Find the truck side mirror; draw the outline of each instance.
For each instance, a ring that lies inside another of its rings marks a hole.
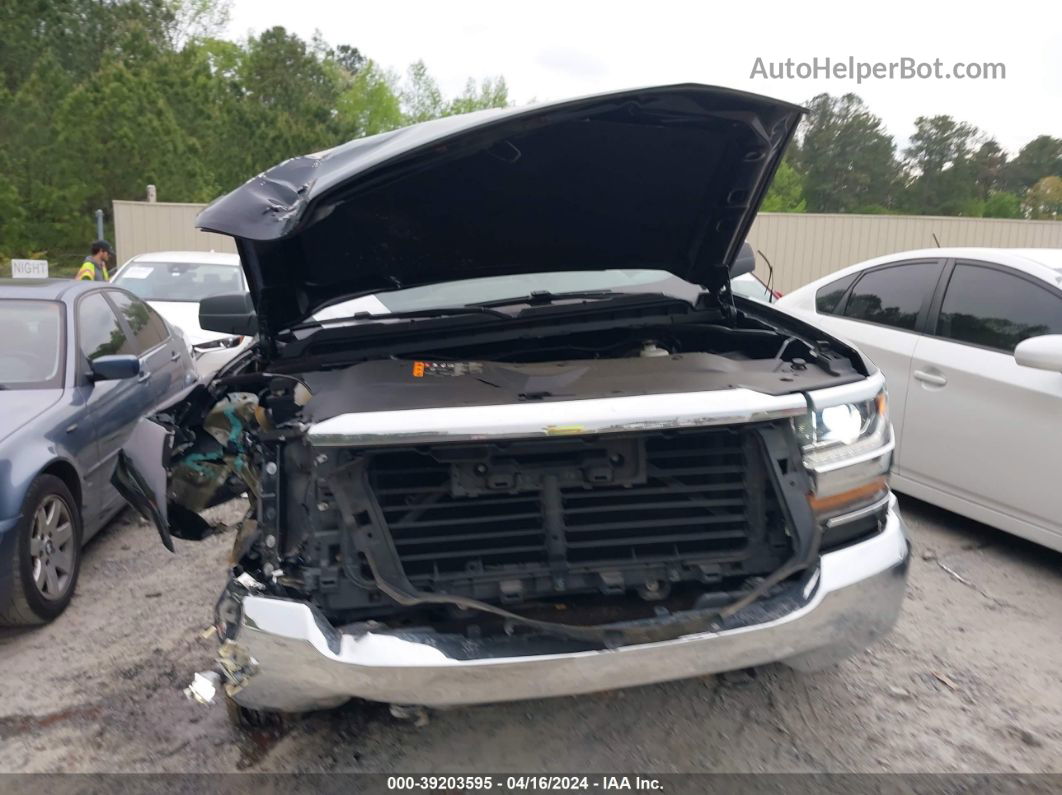
[[[199,301],[199,324],[202,329],[239,336],[252,336],[257,333],[257,317],[249,294],[241,293],[212,296]]]
[[[743,243],[739,252],[730,266],[729,270],[731,279],[743,274],[754,272],[756,263],[755,257],[755,253],[751,245],[747,241]]]

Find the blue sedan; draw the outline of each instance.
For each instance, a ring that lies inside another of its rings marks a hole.
[[[110,481],[119,451],[139,419],[191,389],[196,383],[196,370],[184,338],[145,303],[131,293],[97,281],[0,279],[0,624],[37,624],[55,619],[70,602],[78,579],[82,545],[125,505]]]

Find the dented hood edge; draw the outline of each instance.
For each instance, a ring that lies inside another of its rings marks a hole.
[[[205,208],[197,219],[198,228],[235,237],[254,301],[268,332],[309,316],[315,308],[338,297],[463,278],[571,269],[573,262],[586,268],[662,266],[681,277],[710,288],[721,288],[803,111],[799,106],[753,94],[704,85],[684,84],[623,91],[517,108],[487,110],[425,122],[290,159],[258,175]],[[598,213],[597,223],[571,224],[572,212],[536,213],[572,191],[595,199],[580,205]],[[650,185],[638,169],[664,163],[668,172]],[[470,182],[434,178],[429,172],[447,166],[450,174],[473,174]],[[604,134],[597,149],[584,136],[596,121]],[[615,243],[610,246],[602,219],[612,220]],[[403,194],[396,182],[417,183],[417,193]],[[703,194],[703,205],[691,209],[688,197]],[[672,155],[677,143],[693,156]],[[631,242],[620,239],[632,228],[638,232]],[[490,200],[476,200],[476,191],[490,192]],[[577,159],[557,166],[566,152]],[[480,241],[494,229],[498,240]],[[668,223],[653,220],[654,207]],[[697,168],[707,160],[718,166]]]

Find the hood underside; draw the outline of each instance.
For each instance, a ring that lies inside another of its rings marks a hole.
[[[491,110],[440,119],[353,141],[321,153],[293,158],[255,177],[203,210],[196,224],[202,229],[234,236],[263,328],[276,329],[304,318],[325,303],[340,297],[453,280],[521,273],[639,267],[663,269],[713,290],[722,285],[802,112],[798,106],[751,94],[692,84],[635,90],[513,109]]]

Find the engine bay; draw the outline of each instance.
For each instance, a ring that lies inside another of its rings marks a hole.
[[[850,351],[824,340],[812,340],[739,313],[734,326],[697,322],[581,330],[543,326],[515,339],[452,344],[444,336],[427,345],[386,356],[368,356],[363,360],[301,370],[298,357],[283,363],[283,369],[303,381],[313,396],[300,411],[300,420],[316,423],[342,413],[454,406],[496,405],[516,402],[566,400],[745,388],[767,395],[784,395],[848,383],[864,377]],[[314,349],[312,344],[300,346],[300,356]],[[329,329],[322,333],[333,339],[339,329]]]

